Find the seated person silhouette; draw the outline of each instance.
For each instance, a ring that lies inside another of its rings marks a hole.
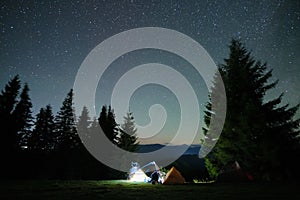
[[[154,171],[151,175],[151,183],[154,184],[158,183],[159,177],[159,172],[158,171]]]

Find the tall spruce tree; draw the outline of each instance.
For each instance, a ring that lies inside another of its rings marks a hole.
[[[20,95],[20,99],[15,108],[12,115],[13,117],[13,121],[15,121],[14,131],[17,135],[18,145],[21,147],[26,147],[27,145],[27,140],[30,136],[33,123],[32,110],[31,112],[32,106],[31,100],[28,93],[29,92],[29,88],[27,84],[25,84],[22,91]]]
[[[299,120],[294,119],[296,111],[298,110],[299,105],[289,108],[289,105],[281,105],[282,95],[275,99],[267,102],[264,98],[267,91],[275,87],[278,81],[270,83],[268,81],[272,74],[272,70],[267,70],[267,65],[255,60],[240,41],[236,40],[232,40],[230,47],[230,53],[229,58],[224,60],[226,62],[219,67],[220,72],[226,88],[227,104],[227,115],[222,133],[215,147],[208,157],[209,161],[213,164],[215,168],[219,171],[227,164],[236,161],[240,163],[241,167],[253,174],[256,179],[272,180],[273,179],[282,179],[290,176],[294,171],[290,168],[295,164],[294,160],[299,146],[299,140],[297,137],[299,134]],[[218,113],[211,112],[211,106],[208,101],[205,114],[206,130],[208,130],[211,116],[211,113],[218,116]],[[208,134],[206,138],[212,138]]]
[[[103,106],[102,107],[99,118],[98,119],[99,124],[103,132],[106,134],[107,130],[107,106],[105,105]]]
[[[14,152],[18,149],[18,138],[15,129],[16,122],[14,121],[13,114],[14,109],[18,101],[18,99],[17,99],[21,85],[20,80],[18,75],[17,75],[9,81],[5,86],[4,90],[1,91],[0,98],[0,126],[2,131],[1,132],[1,146],[0,144],[1,151],[4,155],[9,157],[8,153],[9,154],[10,154]]]
[[[73,105],[73,89],[71,89],[64,100],[60,109],[60,110],[55,118],[56,134],[57,135],[58,149],[64,151],[64,150],[68,150],[76,148],[81,144],[81,141],[77,133],[75,121],[75,117]]]
[[[109,105],[108,110],[106,105],[104,105],[102,108],[99,118],[98,117],[99,124],[107,138],[114,144],[118,145],[118,137],[117,139],[118,131],[118,125],[115,120],[115,116],[114,111]]]
[[[82,137],[83,135],[85,138],[89,138],[90,134],[89,136],[89,130],[91,123],[88,110],[86,106],[84,106],[80,116],[79,116],[77,124],[77,128],[78,132],[80,132]]]
[[[28,140],[28,147],[30,151],[41,152],[49,152],[53,151],[56,143],[54,117],[52,111],[52,107],[49,105],[47,105],[46,108],[41,108],[39,112],[36,116],[36,119],[34,128],[31,136]]]
[[[107,124],[108,128],[107,133],[108,138],[115,144],[119,143],[118,142],[118,137],[117,139],[118,133],[118,126],[120,126],[116,123],[115,118],[114,110],[113,110],[110,105],[108,109],[107,120]]]
[[[134,118],[132,112],[128,112],[124,118],[124,123],[121,125],[119,138],[118,141],[118,146],[125,150],[129,151],[134,152],[137,150],[138,146],[139,143],[138,143],[136,134],[137,130],[135,126]]]

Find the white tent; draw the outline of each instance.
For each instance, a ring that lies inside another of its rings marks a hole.
[[[152,177],[147,176],[146,173],[150,175],[151,173],[155,171],[159,171],[159,168],[155,162],[153,161],[141,167],[140,166],[138,163],[134,162],[132,162],[132,165],[130,170],[128,179],[133,182],[150,182],[151,178]]]
[[[146,175],[141,169],[139,169],[134,173],[133,174],[130,179],[131,182],[149,182],[151,178]]]

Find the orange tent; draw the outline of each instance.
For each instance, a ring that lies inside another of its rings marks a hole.
[[[185,181],[184,177],[181,174],[175,167],[172,167],[168,173],[167,173],[165,178],[163,182],[163,184],[183,184]]]

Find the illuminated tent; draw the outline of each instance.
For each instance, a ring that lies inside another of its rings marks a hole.
[[[148,177],[155,171],[159,171],[159,168],[155,162],[154,161],[147,164],[142,167],[136,162],[132,162],[131,168],[130,170],[128,179],[133,182],[149,182],[151,181],[151,177]],[[163,181],[161,180],[160,180],[161,182]],[[148,174],[149,176],[146,175]]]
[[[149,182],[150,180],[150,178],[140,169],[139,169],[136,171],[135,172],[130,178],[130,181],[133,182]]]
[[[172,167],[168,173],[167,173],[165,178],[163,182],[163,184],[167,185],[170,184],[183,184],[185,181],[184,177],[181,174],[175,167]]]

